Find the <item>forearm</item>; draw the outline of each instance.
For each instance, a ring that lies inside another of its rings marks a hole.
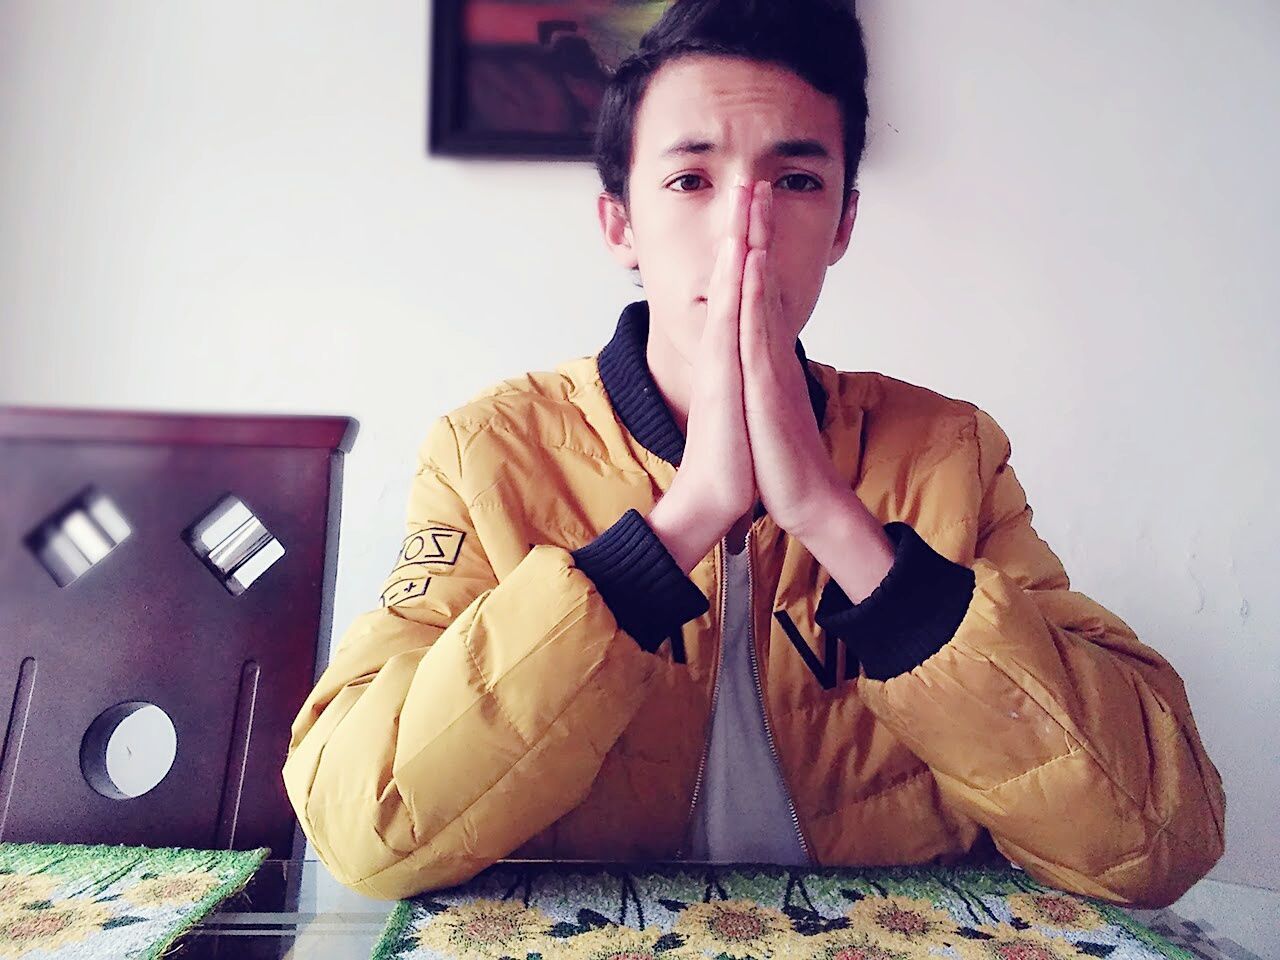
[[[447,622],[414,620],[384,608],[366,612],[353,623],[299,715],[282,776],[305,834],[339,881],[369,896],[396,898],[462,881],[509,853],[567,812],[592,782],[607,751],[640,707],[657,661],[614,630],[611,616],[561,547],[539,545],[497,585],[481,593]],[[433,599],[448,610],[457,606],[443,589]],[[522,797],[520,816],[511,815],[509,797]],[[409,608],[425,618],[429,608],[423,604]]]
[[[826,569],[853,603],[859,603],[871,594],[884,579],[894,563],[894,548],[878,519],[870,513],[850,488],[836,488],[816,495],[812,521],[792,531],[821,566]]]
[[[572,553],[575,564],[593,581],[618,622],[644,649],[652,652],[667,638],[710,607],[706,597],[687,575],[720,534],[704,526],[699,512],[687,506],[685,501],[669,494],[645,516],[633,509],[626,511],[613,525]]]
[[[650,526],[686,576],[706,555],[723,534],[722,525],[710,518],[709,512],[699,507],[677,483],[655,504],[646,518]]]
[[[1202,746],[1178,678],[1166,661],[1140,643],[1123,621],[1082,595],[1066,590],[1023,592],[989,563],[979,560],[973,606],[950,644],[917,669],[886,682],[860,680],[859,694],[870,710],[931,767],[947,802],[989,829],[1002,851],[1040,878],[1092,896],[1146,905],[1167,904],[1207,871],[1221,854],[1223,801],[1220,781]]]

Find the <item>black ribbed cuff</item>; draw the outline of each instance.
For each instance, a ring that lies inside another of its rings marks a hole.
[[[943,647],[954,636],[969,607],[976,583],[975,572],[940,555],[906,523],[895,521],[883,526],[895,548],[894,564],[874,592],[855,605],[833,578],[824,589],[814,616],[818,625],[847,644],[849,654],[859,658],[871,679],[887,680],[914,669]]]
[[[577,567],[590,577],[620,626],[647,651],[652,652],[666,639],[680,630],[685,623],[707,612],[710,607],[707,597],[680,568],[643,516],[632,508],[593,541],[571,552]]]

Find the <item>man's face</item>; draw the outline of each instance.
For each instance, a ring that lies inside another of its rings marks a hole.
[[[836,102],[784,67],[731,57],[692,54],[664,65],[653,77],[636,115],[629,189],[630,217],[624,243],[610,244],[621,262],[639,267],[654,329],[689,363],[694,358],[705,320],[707,288],[723,232],[735,177],[770,181],[774,185],[772,263],[781,289],[785,337],[793,340],[806,324],[819,295],[827,267],[839,260],[847,247],[858,195],[854,192],[848,210],[842,210],[843,152],[840,109]],[[778,149],[779,143],[807,142],[808,146]]]

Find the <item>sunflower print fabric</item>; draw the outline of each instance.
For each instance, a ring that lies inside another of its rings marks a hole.
[[[399,902],[374,953],[375,960],[730,960],[909,960],[913,958],[955,958],[959,960],[1146,960],[1150,958],[1193,958],[1111,905],[1046,888],[1017,870],[956,869],[794,870],[783,867],[668,866],[642,870],[569,864],[508,862],[495,865],[464,885]]]
[[[249,851],[215,851],[148,847],[0,843],[0,959],[56,960],[60,957],[95,957],[143,960],[159,957],[177,937],[196,924],[220,902],[243,887],[268,854],[267,848]]]

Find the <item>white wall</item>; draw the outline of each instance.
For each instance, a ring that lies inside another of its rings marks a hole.
[[[1280,435],[1280,338],[1270,321],[1279,298],[1276,170],[1280,168],[1280,12],[1265,0],[1209,5],[1157,0],[939,4],[913,0],[863,2],[873,73],[871,139],[853,248],[829,279],[805,339],[811,356],[850,369],[876,369],[981,403],[1006,427],[1039,530],[1064,560],[1076,586],[1119,613],[1184,675],[1206,744],[1229,785],[1229,851],[1213,876],[1280,888],[1280,719],[1274,704],[1280,679],[1275,437]],[[424,152],[427,4],[7,0],[0,13],[0,402],[78,406],[355,415],[363,429],[348,462],[335,624],[339,631],[375,598],[397,546],[414,453],[430,420],[496,379],[598,350],[624,304],[641,294],[605,254],[594,218],[595,173],[587,163],[452,162]]]

